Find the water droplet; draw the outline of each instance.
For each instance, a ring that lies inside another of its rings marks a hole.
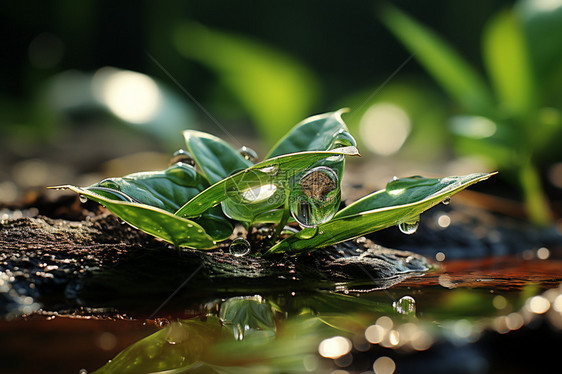
[[[317,234],[318,230],[318,228],[316,227],[310,227],[302,230],[296,234],[295,235],[297,238],[302,239],[309,239],[313,237]]]
[[[229,247],[229,253],[235,256],[240,257],[247,255],[249,252],[250,254],[251,247],[250,243],[245,239],[241,237],[239,237],[234,239],[231,243]]]
[[[445,205],[449,205],[451,200],[452,199],[448,196],[444,198],[442,202]]]
[[[115,180],[111,178],[107,178],[103,180],[97,184],[101,187],[107,188],[119,191],[121,190],[121,188],[117,182],[115,182]]]
[[[291,213],[293,217],[301,227],[314,227],[322,223],[329,221],[336,213],[341,200],[341,191],[337,174],[330,168],[324,166],[320,166],[312,169],[304,174],[292,188],[290,194],[289,200]]]
[[[245,146],[242,146],[238,151],[245,159],[250,161],[254,163],[257,161],[258,157],[257,152],[250,148]]]
[[[395,311],[401,314],[406,315],[415,315],[416,309],[416,303],[414,298],[410,296],[405,296],[396,301],[393,302],[393,307]]]
[[[398,226],[401,232],[408,235],[414,234],[417,230],[419,226],[419,217],[416,218],[416,219],[400,223]]]
[[[266,174],[272,175],[276,175],[278,171],[279,167],[278,165],[274,164],[262,168],[258,170]]]
[[[177,150],[179,151],[174,152],[171,159],[170,160],[169,164],[170,166],[180,162],[183,163],[193,166],[195,166],[195,162],[192,155],[188,152],[182,149]]]
[[[86,203],[88,201],[88,197],[84,195],[79,195],[79,199],[81,203]]]

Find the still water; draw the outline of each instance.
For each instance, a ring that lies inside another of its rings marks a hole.
[[[328,373],[337,374],[360,373],[524,373],[541,372],[560,360],[546,352],[554,346],[560,346],[562,331],[562,263],[560,251],[542,248],[536,251],[516,255],[470,260],[449,260],[437,255],[436,269],[424,274],[416,274],[387,289],[379,289],[369,282],[336,284],[333,290],[306,292],[300,287],[282,292],[265,289],[242,293],[222,290],[202,299],[187,283],[165,300],[145,300],[146,308],[142,312],[122,306],[118,309],[87,307],[61,311],[43,311],[0,323],[0,372],[68,373],[155,372],[192,373]]]

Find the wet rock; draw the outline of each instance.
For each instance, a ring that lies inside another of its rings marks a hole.
[[[429,269],[429,265],[423,257],[407,252],[384,249],[367,240],[356,240],[329,247],[298,257],[281,257],[263,258],[251,256],[237,256],[229,253],[228,243],[215,251],[184,250],[180,253],[169,246],[121,222],[114,215],[102,214],[79,221],[71,221],[40,216],[4,220],[0,225],[0,274],[3,278],[3,286],[0,290],[0,311],[2,315],[33,312],[41,305],[47,310],[88,305],[119,307],[123,302],[143,304],[150,300],[162,300],[181,285],[181,298],[208,298],[217,293],[284,290],[288,288],[301,290],[334,289],[335,282],[350,281],[362,281],[376,288],[388,287],[396,282],[398,274],[402,277]]]

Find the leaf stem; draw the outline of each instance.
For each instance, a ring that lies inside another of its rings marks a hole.
[[[522,166],[519,171],[519,177],[526,209],[528,215],[531,222],[539,226],[546,226],[552,223],[552,215],[547,198],[544,192],[538,171],[537,170],[530,160],[527,160]]]
[[[277,225],[271,239],[272,243],[275,243],[280,235],[282,231],[287,223],[290,216],[289,197],[290,193],[286,193],[285,201],[284,205],[284,209],[282,217],[280,221]]]

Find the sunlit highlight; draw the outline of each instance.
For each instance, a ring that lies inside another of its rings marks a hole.
[[[545,297],[538,295],[527,300],[526,306],[530,312],[537,314],[543,314],[547,312],[550,307],[550,303]]]
[[[386,356],[380,356],[373,364],[373,371],[377,374],[391,374],[395,372],[396,366],[395,362],[390,358]]]
[[[152,78],[146,75],[132,71],[120,70],[106,67],[98,70],[94,76],[93,81],[94,92],[97,98],[110,109],[113,114],[125,121],[136,124],[142,124],[151,121],[158,113],[162,104],[162,95],[157,85]]]
[[[251,203],[255,203],[263,201],[267,199],[273,195],[277,191],[277,186],[273,184],[268,184],[260,186],[254,188],[243,191],[241,194],[244,200]]]
[[[398,152],[406,140],[411,130],[411,122],[409,117],[403,109],[393,104],[385,103],[380,103],[372,106],[368,109],[360,120],[359,129],[361,137],[366,147],[372,152],[382,156],[388,156]]]
[[[340,336],[337,336],[323,340],[319,345],[318,351],[321,356],[328,358],[336,359],[350,352],[352,348],[352,344],[350,340],[344,337]]]
[[[451,218],[446,214],[442,214],[438,217],[437,222],[438,226],[443,229],[449,227],[449,226],[451,223]]]
[[[475,139],[481,139],[493,136],[497,132],[497,127],[495,123],[487,118],[478,116],[458,116],[453,118],[451,125],[452,130],[455,134]]]

